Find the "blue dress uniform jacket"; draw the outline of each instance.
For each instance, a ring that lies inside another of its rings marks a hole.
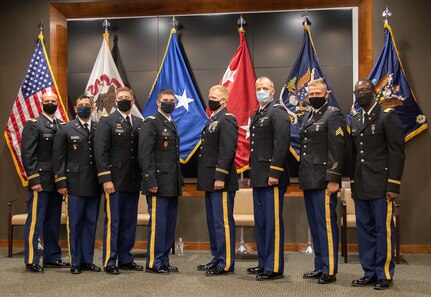
[[[258,108],[253,115],[250,126],[250,181],[251,187],[268,187],[268,177],[279,178],[279,187],[285,187],[289,185],[288,158],[290,143],[290,119],[285,107],[272,101],[265,106],[260,112]]]
[[[59,118],[52,122],[42,114],[38,118],[29,120],[23,128],[21,149],[22,153],[22,162],[28,178],[28,214],[24,231],[25,264],[39,264],[38,243],[39,237],[43,237],[44,243],[43,259],[45,263],[55,262],[61,260],[61,250],[58,244],[60,220],[61,218],[62,196],[56,192],[56,189],[52,167],[52,159],[53,141],[59,125],[63,123]],[[42,184],[42,192],[32,191],[31,187],[38,184]]]
[[[142,170],[143,179],[142,184],[142,193],[146,195],[155,195],[147,190],[153,187],[158,187],[157,196],[172,197],[180,196],[182,193],[183,180],[179,158],[179,149],[180,141],[177,129],[174,122],[169,122],[165,116],[158,111],[154,116],[148,117],[144,122],[141,130],[139,142],[139,160]]]
[[[326,105],[314,113],[308,112],[304,117],[300,131],[301,143],[299,177],[301,189],[305,190],[312,189],[325,189],[328,182],[332,182],[341,183],[343,164],[346,151],[346,143],[348,135],[343,115],[338,108]]]
[[[117,192],[140,192],[141,174],[138,162],[138,142],[139,132],[143,120],[135,116],[131,115],[133,128],[130,126],[120,113],[116,111],[100,118],[95,136],[95,152],[97,169],[100,183],[111,181],[114,185]]]
[[[355,157],[355,170],[351,180],[352,186],[352,191],[354,199],[367,200],[384,198],[387,191],[399,193],[405,157],[404,150],[404,135],[401,122],[394,110],[390,108],[382,109],[378,103],[372,111],[370,115],[365,115],[365,123],[362,123],[362,113],[359,113],[354,116],[351,123],[351,135],[353,139],[353,154]]]
[[[55,181],[58,189],[67,187],[69,195],[78,196],[101,196],[101,187],[98,180],[94,152],[94,136],[96,128],[96,123],[92,120],[90,132],[84,128],[78,119],[74,119],[68,123],[61,126],[55,137],[53,151],[53,165],[55,176]]]
[[[27,175],[29,191],[31,187],[37,184],[42,184],[43,191],[47,191],[52,192],[56,191],[54,180],[54,175],[52,169],[52,151],[54,139],[57,129],[57,125],[54,124],[43,115],[40,115],[38,118],[29,120],[24,127],[21,147],[22,153],[22,162]],[[63,123],[61,119],[56,119],[57,124],[60,125]]]
[[[214,184],[215,180],[219,180],[225,182],[225,187],[222,191],[237,191],[239,187],[238,182],[238,178],[234,160],[238,141],[238,125],[235,116],[227,112],[226,108],[224,108],[209,119],[202,130],[200,152],[198,158],[198,168],[197,189],[203,191],[210,192],[214,191]]]

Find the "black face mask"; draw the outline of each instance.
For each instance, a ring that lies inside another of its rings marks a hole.
[[[86,118],[90,117],[91,113],[91,107],[87,106],[80,106],[78,107],[77,108],[77,115],[81,118]]]
[[[51,115],[55,113],[57,109],[57,105],[52,103],[47,103],[49,104],[43,104],[43,111],[48,114]]]
[[[370,106],[371,103],[374,97],[373,93],[362,93],[364,94],[359,94],[355,95],[356,99],[356,101],[361,107],[365,109]]]
[[[171,114],[175,109],[175,102],[169,101],[164,101],[166,102],[161,102],[161,107],[160,107],[163,112],[167,114]]]
[[[326,98],[324,97],[310,97],[309,100],[310,105],[315,109],[318,109],[322,107],[326,102]]]
[[[122,99],[124,100],[117,101],[117,105],[119,110],[123,112],[126,112],[130,110],[132,106],[132,101],[130,100]]]
[[[219,109],[221,106],[221,105],[220,101],[210,100],[208,102],[208,106],[211,111],[215,111]]]

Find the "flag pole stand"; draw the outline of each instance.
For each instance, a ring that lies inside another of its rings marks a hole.
[[[299,250],[300,253],[305,254],[312,254],[314,253],[313,248],[311,242],[311,235],[310,228],[308,228],[308,238],[307,247],[301,250]]]

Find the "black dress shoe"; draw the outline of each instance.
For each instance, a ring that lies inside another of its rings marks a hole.
[[[352,281],[351,285],[355,287],[363,287],[375,284],[377,280],[375,276],[369,277],[371,276],[365,276],[359,279],[355,280]]]
[[[104,268],[105,273],[112,275],[118,275],[120,273],[118,269],[119,268],[113,265],[110,266],[108,266]]]
[[[199,265],[197,266],[197,270],[200,271],[204,271],[213,270],[211,269],[215,268],[216,264],[215,264],[211,262],[208,262],[210,263]]]
[[[256,280],[261,281],[265,281],[279,279],[284,278],[284,276],[282,273],[270,272],[266,271],[262,273],[257,275],[256,278]]]
[[[333,275],[322,274],[318,281],[318,284],[328,284],[336,281],[336,277],[337,276]]]
[[[380,279],[382,280],[378,280],[374,287],[375,290],[384,290],[388,289],[393,285],[393,281],[392,280],[384,279]]]
[[[253,267],[247,268],[247,272],[248,274],[252,274],[255,275],[260,274],[264,272],[264,268],[261,268],[257,266],[258,267]]]
[[[100,272],[101,270],[102,269],[94,264],[82,263],[81,265],[81,269],[85,271],[87,271]]]
[[[44,273],[44,269],[38,264],[26,264],[26,265],[25,269],[30,272],[35,273]]]
[[[212,269],[207,271],[205,274],[207,276],[216,276],[227,275],[233,273],[233,269],[231,269],[228,271],[227,271],[222,268],[218,266],[217,266]]]
[[[149,273],[164,274],[169,274],[168,268],[165,266],[161,266],[157,268],[152,268],[146,267],[145,271]]]
[[[70,268],[70,264],[62,261],[63,260],[58,260],[54,262],[44,262],[43,265],[44,268]]]
[[[168,265],[169,266],[165,267],[171,274],[171,272],[174,273],[179,272],[179,269],[177,267]]]
[[[131,263],[120,265],[119,265],[118,269],[128,270],[143,271],[143,266],[136,264],[138,263],[132,262]]]
[[[308,272],[303,274],[303,278],[306,279],[318,279],[322,276],[323,272],[322,270],[315,270],[312,272]]]
[[[81,268],[78,266],[72,266],[70,270],[71,273],[74,274],[81,274]]]

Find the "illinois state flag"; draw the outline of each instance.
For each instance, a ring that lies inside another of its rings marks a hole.
[[[92,115],[92,119],[97,121],[103,113],[111,113],[116,110],[115,99],[115,93],[117,88],[125,86],[124,84],[111,54],[109,44],[109,33],[104,33],[103,38],[102,45],[100,49],[94,66],[93,67],[89,80],[87,84],[85,94],[92,96],[95,103],[95,109]],[[132,110],[132,114],[142,118],[142,115],[137,107],[133,105]]]
[[[289,76],[288,77],[286,83],[283,87],[280,94],[280,102],[284,104],[288,110],[291,118],[291,146],[290,151],[299,162],[300,140],[300,135],[299,133],[305,111],[309,110],[309,104],[305,100],[308,96],[308,83],[312,80],[322,78],[327,85],[329,94],[328,103],[331,106],[339,107],[331,88],[330,84],[320,66],[311,35],[310,27],[305,24],[304,27],[304,35],[302,48]]]
[[[377,61],[368,77],[374,84],[377,93],[376,97],[377,101],[386,107],[390,106],[395,109],[402,123],[406,142],[427,128],[427,120],[416,101],[415,96],[408,83],[405,72],[402,65],[390,25],[385,22],[384,29],[384,46]],[[352,115],[361,110],[361,107],[355,101],[350,114]],[[397,98],[392,100],[388,98]]]
[[[150,92],[149,98],[143,109],[142,113],[145,117],[153,115],[157,110],[157,106],[156,102],[159,92],[163,89],[171,89],[174,91],[176,100],[176,108],[172,114],[172,118],[176,123],[180,138],[180,160],[183,164],[187,163],[200,144],[201,132],[208,118],[203,107],[201,99],[198,94],[193,82],[186,64],[177,39],[176,30],[172,28],[170,35],[166,51],[158,74]]]
[[[238,145],[236,153],[235,162],[238,174],[249,169],[249,157],[250,153],[249,132],[249,126],[253,112],[257,109],[259,105],[256,98],[255,86],[256,76],[251,60],[245,36],[245,30],[239,28],[240,39],[240,43],[238,48],[230,62],[228,67],[220,83],[222,85],[228,88],[229,92],[229,99],[227,104],[227,108],[230,113],[234,114],[238,122]]]
[[[59,99],[58,106],[55,116],[62,119],[64,121],[68,121],[68,117],[62,102],[49,61],[45,46],[43,40],[43,36],[41,33],[38,38],[38,42],[31,58],[26,74],[16,97],[11,111],[9,117],[4,135],[12,156],[13,161],[23,186],[28,186],[27,177],[21,159],[21,149],[22,131],[25,124],[28,120],[39,116],[42,112],[42,95],[47,92],[51,91],[57,94]]]

